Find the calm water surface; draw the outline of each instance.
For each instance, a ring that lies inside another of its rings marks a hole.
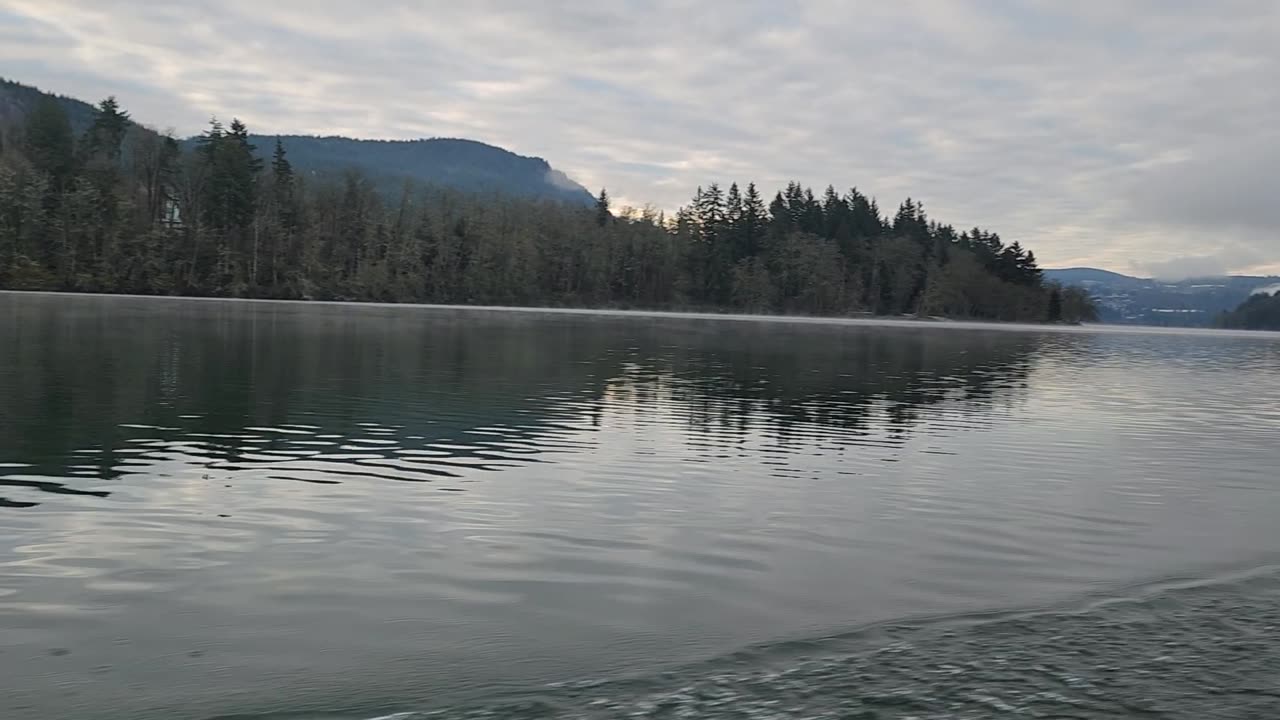
[[[427,717],[1272,717],[1280,715],[1280,571],[1280,344],[1280,336],[745,321],[701,318],[0,294],[0,718]]]

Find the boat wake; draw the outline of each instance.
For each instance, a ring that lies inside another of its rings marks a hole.
[[[1094,601],[1073,608],[945,618],[873,626],[842,636],[763,647],[648,677],[558,684],[536,692],[490,698],[477,704],[386,715],[378,720],[596,718],[773,718],[950,719],[1008,717],[1081,718],[1149,717],[1178,719],[1280,717],[1280,570],[1272,569],[1208,584],[1147,586],[1122,597]]]

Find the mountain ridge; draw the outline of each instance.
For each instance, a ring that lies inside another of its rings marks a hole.
[[[333,136],[294,134],[284,135],[250,134],[259,156],[268,161],[279,136],[295,169],[309,175],[337,175],[352,169],[363,171],[382,191],[396,193],[406,180],[471,192],[493,192],[531,199],[549,200],[584,206],[595,203],[592,193],[541,157],[523,155],[483,141],[465,138],[424,138],[397,140],[378,140]],[[80,137],[92,123],[96,109],[89,102],[41,90],[37,87],[0,76],[0,129],[20,127],[26,116],[44,96],[56,99],[66,112],[74,133]],[[133,133],[159,133],[131,117]],[[178,140],[188,151],[198,141],[198,136]]]
[[[339,173],[355,167],[363,170],[380,186],[389,191],[398,190],[405,179],[426,184],[441,185],[468,192],[498,192],[529,198],[555,200],[588,207],[595,201],[592,194],[542,157],[521,155],[501,147],[473,139],[436,137],[412,139],[376,140],[335,136],[250,134],[250,141],[256,145],[259,156],[268,160],[277,140],[282,144],[295,170],[316,174]],[[184,141],[185,145],[195,144],[195,137]]]
[[[57,101],[67,113],[68,118],[73,130],[77,135],[81,134],[91,125],[95,110],[91,104],[80,99],[45,91],[33,86],[0,76],[0,128],[19,125],[42,97],[50,97]],[[145,127],[135,121],[134,125],[140,128]]]
[[[1084,266],[1062,268],[1043,268],[1044,273],[1061,282],[1071,279],[1086,281],[1096,281],[1113,280],[1147,282],[1164,283],[1180,283],[1207,280],[1218,280],[1226,278],[1257,280],[1273,280],[1280,276],[1231,274],[1225,275],[1211,275],[1189,276],[1176,279],[1161,278],[1150,276],[1135,276],[1104,269]]]
[[[1176,281],[1136,277],[1097,268],[1075,267],[1043,270],[1045,279],[1086,289],[1099,305],[1101,321],[1111,323],[1190,327],[1203,327],[1212,325],[1220,314],[1234,310],[1257,292],[1280,282],[1280,277],[1241,275],[1195,277]]]

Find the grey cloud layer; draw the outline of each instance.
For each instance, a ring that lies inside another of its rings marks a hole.
[[[1280,4],[1265,0],[1133,0],[1124,3],[990,2],[979,0],[911,0],[895,3],[817,0],[801,3],[662,0],[607,3],[501,0],[407,4],[387,1],[169,2],[0,0],[0,19],[24,40],[0,44],[0,73],[90,99],[112,91],[142,120],[195,133],[211,114],[239,115],[257,131],[339,133],[373,137],[466,136],[543,156],[591,187],[604,185],[625,202],[673,207],[685,201],[696,185],[726,179],[861,186],[890,206],[910,193],[938,217],[962,225],[985,224],[1029,245],[1049,264],[1096,264],[1123,270],[1170,272],[1207,257],[1227,270],[1280,264],[1276,166],[1280,137],[1271,127],[1280,112],[1280,53],[1271,46],[1280,33]]]

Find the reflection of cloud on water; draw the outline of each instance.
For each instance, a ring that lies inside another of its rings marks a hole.
[[[394,690],[493,676],[512,687],[614,671],[890,618],[1037,603],[1068,590],[1173,573],[1273,551],[1280,497],[1270,491],[1280,344],[1255,335],[1082,329],[1045,331],[801,325],[662,318],[541,317],[417,310],[203,303],[210,309],[154,312],[147,322],[66,311],[80,302],[57,299],[58,310],[18,317],[24,343],[0,347],[0,362],[32,369],[17,382],[2,374],[0,419],[0,451],[27,466],[0,468],[0,474],[111,496],[53,495],[31,487],[13,489],[39,508],[0,507],[0,562],[0,614],[19,624],[6,676],[44,696],[57,698],[43,665],[21,661],[67,645],[86,669],[112,663],[116,679],[95,693],[128,692],[142,683],[216,698],[279,688],[280,668],[296,667],[308,690],[328,686],[347,703],[345,679]],[[194,648],[216,652],[217,673],[181,660]],[[155,358],[169,358],[168,388],[156,386]]]
[[[114,481],[149,476],[148,462],[177,459],[211,471],[264,472],[263,479],[293,479],[312,484],[375,479],[438,481],[473,472],[523,466],[600,440],[590,434],[564,445],[565,432],[597,428],[610,394],[647,373],[650,393],[659,389],[684,422],[755,426],[782,435],[807,425],[910,427],[921,408],[960,395],[976,401],[1013,384],[1037,340],[1026,333],[968,333],[903,323],[889,328],[811,323],[728,323],[702,318],[471,312],[465,310],[272,303],[162,302],[134,299],[36,297],[12,300],[29,338],[13,348],[13,362],[32,369],[24,384],[10,388],[10,409],[25,421],[0,425],[0,445],[19,459],[40,459],[32,473],[62,482],[77,477]],[[999,369],[986,375],[983,363]]]

